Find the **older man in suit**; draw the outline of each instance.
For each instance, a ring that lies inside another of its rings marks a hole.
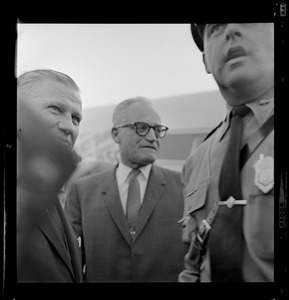
[[[182,217],[183,207],[182,187],[179,173],[159,167],[153,164],[157,158],[161,138],[165,137],[168,127],[161,125],[160,118],[149,100],[139,97],[123,101],[115,109],[113,116],[112,138],[119,145],[121,160],[114,169],[100,174],[90,176],[80,180],[73,186],[66,202],[66,211],[74,229],[78,235],[83,236],[87,271],[85,280],[89,282],[112,281],[116,282],[123,281],[130,282],[177,281],[179,271],[183,269],[183,256],[186,250],[181,241],[181,226],[176,222]]]
[[[45,69],[29,71],[21,75],[17,80],[18,122],[18,157],[17,182],[17,282],[62,282],[73,283],[82,281],[81,253],[75,233],[66,218],[57,196],[58,190],[72,172],[74,168],[71,150],[78,135],[79,124],[81,119],[81,100],[78,87],[70,77],[60,72]]]

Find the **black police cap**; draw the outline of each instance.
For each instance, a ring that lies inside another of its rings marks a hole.
[[[191,24],[191,32],[194,40],[200,51],[202,52],[204,51],[203,38],[204,29],[206,24],[199,24],[193,23],[195,24]]]

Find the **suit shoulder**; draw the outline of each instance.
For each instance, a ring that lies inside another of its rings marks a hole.
[[[210,138],[203,141],[195,150],[196,151],[191,152],[187,158],[184,164],[184,167],[190,166],[195,160],[196,158],[197,160],[199,156],[202,155],[207,148],[210,142],[211,138],[210,136]]]
[[[76,185],[79,186],[84,186],[91,185],[92,183],[96,184],[100,182],[102,182],[106,180],[106,178],[111,177],[111,175],[114,171],[110,169],[111,170],[107,170],[100,173],[91,174],[84,177],[79,178],[76,182]]]
[[[157,166],[161,171],[164,175],[165,177],[172,178],[179,180],[180,180],[181,174],[179,171],[173,170],[163,167]]]
[[[218,129],[223,123],[223,121],[221,121],[216,127],[209,132],[203,141],[204,142],[215,133]]]
[[[218,129],[220,128],[223,123],[222,121],[220,124],[213,129],[197,147],[194,151],[190,153],[185,162],[184,165],[185,168],[191,166],[194,162],[194,161],[199,159],[205,152],[208,148],[212,141],[212,140],[217,133]]]

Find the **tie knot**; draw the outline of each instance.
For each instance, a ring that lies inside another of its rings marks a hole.
[[[135,178],[139,175],[140,171],[139,169],[133,169],[131,172],[131,181],[134,177]]]
[[[247,106],[246,105],[243,105],[233,108],[232,112],[232,116],[237,116],[237,115],[241,117],[242,118],[247,114],[249,113],[251,109]]]

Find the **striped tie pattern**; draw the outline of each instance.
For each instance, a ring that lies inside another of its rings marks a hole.
[[[127,219],[131,233],[134,234],[135,232],[139,210],[141,205],[140,198],[140,186],[137,177],[139,175],[140,171],[139,169],[133,169],[130,175],[130,180],[129,184],[127,202],[126,213]]]

